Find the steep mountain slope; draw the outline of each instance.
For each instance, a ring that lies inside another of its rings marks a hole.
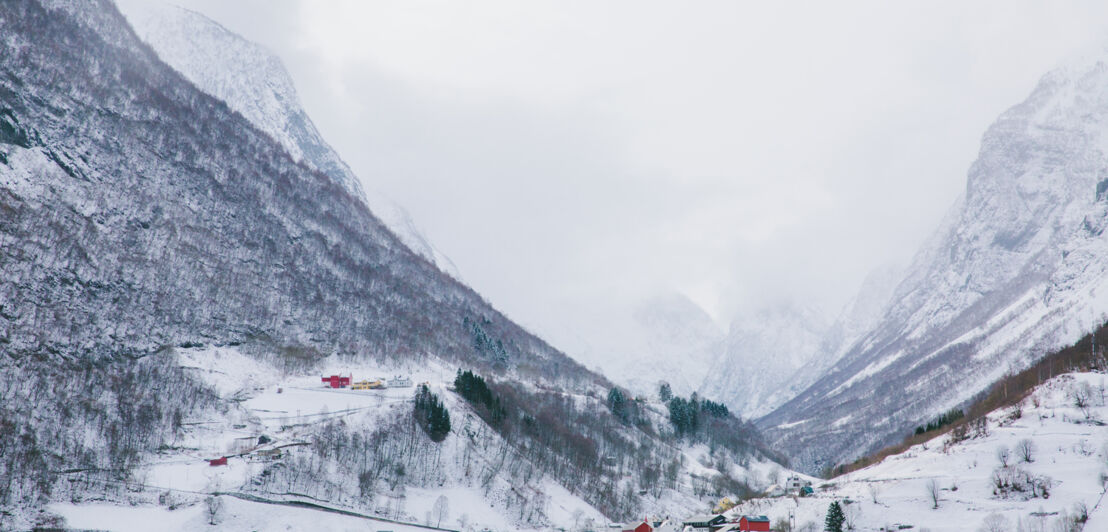
[[[765,414],[801,393],[821,377],[842,358],[858,339],[880,322],[891,301],[892,295],[903,275],[903,268],[895,265],[887,265],[874,270],[866,277],[854,298],[846,304],[833,324],[824,333],[817,350],[795,373],[784,378],[780,383],[776,401],[767,405],[767,409],[757,415]]]
[[[818,354],[821,343],[830,326],[819,312],[811,309],[784,305],[739,317],[733,321],[724,347],[712,365],[712,370],[707,375],[701,390],[705,396],[718,398],[745,416],[757,416],[767,412],[790,397],[788,387],[789,377],[805,366]]]
[[[264,338],[275,344],[300,346],[317,352],[376,353],[463,358],[474,352],[471,331],[462,322],[468,316],[511,348],[486,363],[503,367],[553,363],[585,376],[576,364],[505,319],[473,292],[414,255],[373,216],[362,201],[327,176],[295,162],[269,138],[220,102],[194,89],[136,39],[111,7],[77,4],[75,19],[88,23],[68,32],[69,18],[38,13],[25,2],[13,5],[2,84],[4,209],[4,335],[8,354],[81,352],[109,356],[187,342],[249,342]],[[26,17],[42,21],[43,31],[17,31]],[[51,42],[40,36],[51,30],[66,36]],[[102,36],[119,38],[118,45],[104,40]]]
[[[160,452],[193,461],[209,457],[217,440],[264,425],[262,416],[245,408],[257,376],[271,372],[318,386],[319,372],[343,365],[442,370],[436,389],[459,367],[485,374],[491,391],[483,407],[447,398],[459,418],[449,438],[458,448],[435,447],[413,421],[412,401],[404,398],[381,424],[336,423],[303,434],[279,419],[272,429],[301,438],[302,456],[260,470],[248,470],[243,484],[225,489],[250,490],[274,478],[313,496],[366,507],[374,490],[424,489],[443,477],[430,466],[437,457],[456,458],[470,443],[503,465],[481,479],[517,494],[537,493],[542,485],[571,493],[611,519],[637,515],[653,501],[705,497],[741,487],[734,464],[765,456],[751,427],[714,414],[700,430],[719,440],[695,445],[699,460],[687,459],[663,409],[634,402],[621,405],[620,418],[605,400],[611,385],[501,315],[477,294],[411,251],[371,213],[364,201],[334,179],[289,155],[288,150],[223,102],[198,89],[141,42],[109,1],[25,0],[0,4],[0,318],[0,528],[29,528],[44,503],[93,497],[119,503],[154,504],[160,497],[144,476]],[[182,363],[182,351],[215,347],[218,355],[196,368]],[[222,348],[250,358],[255,365],[243,371]],[[215,384],[193,374],[198,369],[221,376]],[[227,396],[219,383],[229,382],[245,389]],[[536,512],[535,525],[550,524],[542,512]],[[379,451],[390,461],[367,460]],[[504,512],[530,509],[520,502]],[[721,472],[700,464],[726,464]]]
[[[978,159],[970,168],[966,191],[930,242],[918,253],[879,324],[855,343],[835,367],[802,394],[760,421],[778,444],[790,449],[799,465],[811,472],[897,439],[922,420],[972,396],[1005,373],[1020,368],[1052,348],[1067,344],[1092,328],[1108,311],[1105,228],[1108,124],[1108,66],[1098,57],[1089,57],[1045,75],[1027,100],[1004,113],[985,133]]]
[[[366,198],[372,211],[412,250],[457,278],[456,269],[450,260],[435,249],[419,231],[405,210],[371,186],[363,188],[362,183],[335,151],[323,140],[309,117],[301,107],[291,78],[279,58],[258,44],[246,40],[200,14],[174,5],[141,0],[122,0],[119,5],[138,35],[155,50],[159,57],[205,92],[225,102],[261,130],[276,139],[296,161],[305,163],[331,177],[348,189],[353,196]]]
[[[669,383],[676,394],[686,395],[698,389],[723,345],[724,333],[704,310],[684,295],[677,293],[664,293],[645,299],[630,307],[581,309],[589,318],[581,321],[584,325],[568,329],[558,329],[555,322],[539,325],[545,336],[581,361],[599,370],[608,378],[638,394],[649,397],[656,396],[660,380]]]

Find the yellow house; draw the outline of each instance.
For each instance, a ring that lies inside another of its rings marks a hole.
[[[364,380],[353,383],[352,388],[354,390],[365,390],[380,389],[385,387],[384,383],[380,380],[370,381]]]

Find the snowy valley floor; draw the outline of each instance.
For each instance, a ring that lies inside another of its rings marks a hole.
[[[1104,497],[1108,466],[1108,429],[1103,423],[1108,417],[1105,399],[1106,374],[1078,373],[1059,376],[1039,386],[1023,403],[1021,412],[1012,407],[989,414],[987,434],[968,433],[965,441],[953,442],[947,433],[869,467],[817,484],[814,496],[802,498],[784,497],[749,500],[733,510],[731,514],[765,514],[775,521],[791,517],[798,529],[811,522],[814,530],[822,530],[829,504],[834,500],[842,502],[850,523],[859,531],[891,530],[966,531],[981,530],[987,518],[1001,525],[996,531],[1069,531],[1059,527],[1063,518],[1076,516],[1078,505],[1086,507],[1089,515],[1084,531],[1108,532],[1108,503]],[[1033,442],[1031,462],[1024,461],[1018,450],[1023,439]],[[1075,406],[1075,391],[1091,392],[1086,410]],[[1001,447],[1009,450],[1008,467],[1002,467],[997,453]],[[938,490],[938,508],[934,505],[928,487],[933,480]],[[1014,487],[1005,494],[997,488],[997,479]],[[1035,497],[1035,481],[1047,490]]]
[[[254,502],[227,495],[219,497],[221,507],[216,513],[217,526],[208,525],[207,494],[218,492],[262,496],[269,500],[306,502],[383,519],[454,529],[520,530],[508,504],[498,505],[496,494],[501,485],[487,491],[455,480],[456,471],[445,471],[443,484],[432,489],[404,488],[402,497],[378,496],[372,508],[352,508],[348,501],[306,496],[291,489],[281,497],[244,490],[270,463],[258,451],[280,449],[284,460],[295,460],[308,454],[306,445],[325,422],[339,419],[369,430],[402,416],[410,416],[414,387],[360,391],[324,388],[318,373],[289,378],[267,365],[227,347],[178,350],[179,361],[224,398],[240,405],[219,419],[185,420],[185,436],[147,463],[128,487],[131,506],[92,500],[50,504],[49,511],[64,518],[66,527],[109,530],[421,530],[425,528],[301,508]],[[456,427],[464,423],[464,408],[446,387],[454,372],[431,365],[422,367],[384,367],[336,362],[325,366],[322,374],[353,374],[355,381],[404,374],[416,384],[424,382],[450,406]],[[607,522],[599,512],[549,479],[543,486],[548,501],[545,508],[551,522],[567,523],[589,519],[597,523]],[[432,513],[441,495],[449,503],[443,520]],[[461,446],[453,434],[441,444],[451,451]],[[210,466],[208,460],[228,456],[227,466]],[[330,472],[339,477],[357,476],[356,470]],[[261,434],[272,441],[258,445]]]
[[[456,433],[445,439],[442,480],[427,487],[402,489],[403,496],[379,492],[370,506],[351,502],[349,492],[336,489],[334,497],[270,489],[268,494],[251,489],[251,483],[270,463],[258,451],[281,448],[284,460],[298,460],[325,420],[342,419],[349,424],[372,428],[409,413],[413,387],[368,391],[332,390],[322,387],[318,374],[285,377],[271,367],[230,349],[181,350],[180,363],[238,406],[219,419],[184,420],[189,427],[174,445],[147,463],[127,490],[129,501],[78,500],[50,505],[49,510],[73,528],[113,530],[427,530],[421,527],[365,518],[387,519],[450,529],[524,530],[515,507],[499,495],[511,489],[498,479],[488,491],[460,478],[456,457],[463,445]],[[813,496],[760,498],[740,503],[728,516],[765,514],[774,522],[791,520],[797,530],[821,530],[829,503],[840,501],[855,531],[922,530],[933,532],[979,530],[988,519],[1006,526],[996,530],[1051,531],[1081,506],[1087,509],[1086,531],[1108,531],[1108,510],[1104,495],[1108,469],[1108,411],[1104,399],[1106,374],[1082,373],[1058,376],[1037,388],[1018,408],[1008,408],[990,414],[986,430],[967,431],[965,440],[953,441],[951,434],[943,434],[872,466],[828,481],[815,480]],[[466,407],[445,387],[453,372],[437,367],[352,367],[335,361],[323,374],[353,374],[356,380],[407,374],[416,383],[426,382],[446,402],[455,418],[455,433],[464,432]],[[608,521],[592,507],[549,479],[540,484],[549,528],[605,530]],[[212,526],[207,500],[211,491],[265,498],[274,501],[299,501],[364,514],[359,517],[300,507],[280,506],[223,495]],[[706,502],[687,495],[660,500],[656,514],[681,517],[705,511]],[[774,464],[753,462],[746,473],[765,486]],[[688,471],[697,471],[707,450],[693,447],[684,450],[689,459]],[[1021,440],[1032,441],[1031,462],[1023,460],[1019,449]],[[450,505],[441,520],[437,518],[435,503],[444,498]],[[208,459],[229,456],[227,466],[210,467]],[[1075,392],[1088,394],[1086,408],[1076,407]],[[351,471],[335,470],[327,474],[346,482]],[[936,509],[928,488],[933,481],[939,495]],[[1007,467],[1001,465],[997,450],[1008,449]],[[263,434],[272,440],[258,446],[258,437]]]

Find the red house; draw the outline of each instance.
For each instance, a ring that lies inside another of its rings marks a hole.
[[[739,530],[745,532],[749,531],[766,532],[770,532],[770,522],[768,517],[764,516],[744,516],[739,519]]]
[[[224,466],[228,465],[228,457],[221,457],[220,458],[214,459],[209,460],[209,466]]]
[[[332,388],[342,388],[350,386],[352,380],[351,376],[332,375],[328,377],[327,376],[321,377],[322,382],[328,384]]]
[[[644,521],[636,525],[634,524],[629,524],[622,527],[622,532],[653,532],[653,528],[644,518]]]

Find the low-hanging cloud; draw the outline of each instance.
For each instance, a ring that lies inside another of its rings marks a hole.
[[[874,266],[907,259],[959,195],[982,132],[1001,111],[1025,97],[1041,74],[1076,49],[1099,40],[1108,29],[1108,8],[1099,3],[1043,4],[1028,2],[948,3],[762,3],[710,2],[682,5],[648,2],[223,2],[193,0],[182,2],[280,54],[292,73],[305,106],[325,136],[362,179],[404,205],[434,244],[454,260],[465,280],[513,317],[541,331],[547,322],[585,319],[581,308],[620,308],[664,291],[683,291],[725,323],[737,311],[781,300],[799,300],[834,312]]]

